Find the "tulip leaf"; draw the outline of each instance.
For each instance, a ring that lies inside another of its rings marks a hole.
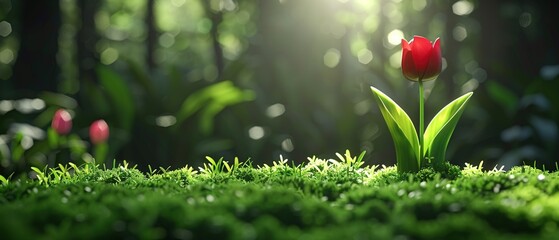
[[[419,151],[419,140],[413,123],[409,117],[401,107],[396,104],[393,100],[379,90],[373,87],[371,87],[378,105],[391,133],[396,150],[397,162],[397,169],[401,172],[418,172],[420,164]]]
[[[469,100],[473,93],[469,92],[451,102],[438,112],[429,124],[424,134],[424,145],[425,143],[424,154],[425,158],[423,158],[422,165],[425,159],[430,159],[432,163],[437,164],[443,163],[445,159],[446,150],[452,134],[464,110],[464,106]]]

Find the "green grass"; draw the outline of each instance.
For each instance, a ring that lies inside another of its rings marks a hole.
[[[197,171],[190,167],[170,171],[159,169],[143,173],[125,163],[108,170],[91,164],[80,166],[71,165],[50,169],[34,169],[38,178],[34,180],[17,180],[3,179],[0,183],[0,231],[3,239],[329,239],[552,239],[559,235],[559,174],[545,172],[528,166],[516,167],[506,173],[497,169],[483,170],[481,166],[466,165],[463,169],[451,168],[441,175],[430,169],[425,169],[416,174],[399,174],[394,167],[374,166],[362,166],[362,157],[352,157],[347,153],[336,160],[310,159],[305,164],[294,166],[284,159],[270,165],[256,166],[236,160],[229,162],[208,158],[208,163]]]

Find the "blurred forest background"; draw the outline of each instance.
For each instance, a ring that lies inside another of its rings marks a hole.
[[[444,60],[443,71],[437,80],[427,84],[426,117],[428,121],[448,102],[468,91],[476,91],[452,138],[446,157],[454,164],[485,162],[485,166],[531,164],[554,166],[559,156],[557,123],[559,118],[559,28],[553,1],[392,0],[81,0],[0,0],[0,159],[2,174],[28,171],[30,166],[52,165],[71,161],[79,163],[91,159],[87,128],[94,119],[105,118],[111,129],[109,156],[118,160],[126,160],[144,169],[147,165],[177,168],[186,164],[199,165],[205,156],[247,159],[259,164],[279,159],[279,155],[299,163],[313,155],[330,159],[347,148],[355,154],[367,150],[366,164],[395,164],[395,155],[392,140],[369,89],[372,84],[387,93],[417,121],[417,85],[405,80],[401,73],[401,39],[421,35],[433,40],[440,36]],[[59,108],[69,109],[75,118],[73,132],[62,145],[49,145],[47,131],[54,111]]]

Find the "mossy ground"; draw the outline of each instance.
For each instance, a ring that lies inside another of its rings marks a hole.
[[[253,166],[236,162],[232,164],[211,160],[203,170],[195,171],[189,167],[177,170],[146,174],[124,165],[107,170],[91,165],[49,170],[37,180],[5,182],[0,188],[0,231],[3,239],[535,239],[556,239],[559,233],[559,174],[546,172],[530,167],[516,167],[506,172],[495,169],[487,171],[471,165],[444,177],[429,168],[417,174],[399,174],[394,167],[362,167],[355,157],[337,161],[312,158],[309,162],[298,166],[293,166],[284,161],[275,162],[273,166]]]

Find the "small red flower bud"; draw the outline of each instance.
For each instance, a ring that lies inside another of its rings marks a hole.
[[[52,128],[60,135],[65,135],[69,133],[72,128],[72,118],[68,111],[67,111],[63,109],[58,109],[55,113],[52,120],[51,125]]]
[[[90,139],[93,144],[97,144],[105,142],[108,139],[109,135],[109,127],[105,121],[101,119],[93,122],[90,127],[89,130]]]
[[[402,39],[402,71],[404,76],[411,81],[426,81],[433,80],[440,74],[442,67],[442,59],[441,55],[440,42],[438,37],[433,44],[426,38],[419,36],[415,36],[409,43],[404,39]]]

